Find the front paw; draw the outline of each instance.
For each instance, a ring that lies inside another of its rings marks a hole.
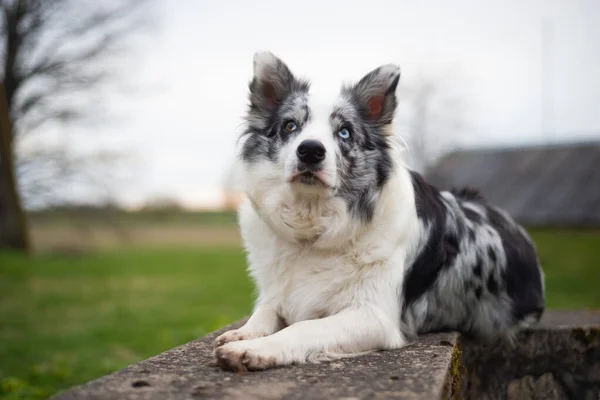
[[[274,367],[278,365],[277,359],[278,358],[251,342],[245,341],[239,341],[226,344],[216,349],[214,353],[219,366],[224,369],[239,372],[262,370]]]
[[[249,340],[266,336],[268,335],[266,333],[258,332],[245,332],[240,329],[234,330],[228,331],[217,337],[214,343],[215,347],[219,347],[227,343],[232,342],[245,340]]]

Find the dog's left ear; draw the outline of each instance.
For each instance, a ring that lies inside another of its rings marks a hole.
[[[380,67],[372,71],[362,78],[351,90],[355,98],[359,103],[365,118],[379,126],[390,124],[392,122],[397,104],[395,92],[399,82],[400,76],[400,67],[393,64],[389,64]]]

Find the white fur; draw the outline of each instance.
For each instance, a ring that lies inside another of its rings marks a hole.
[[[249,256],[249,271],[258,286],[259,294],[254,314],[242,328],[225,333],[217,341],[216,356],[237,368],[262,369],[275,366],[349,356],[379,349],[399,348],[407,343],[400,330],[400,297],[407,252],[412,244],[409,239],[419,237],[413,190],[409,174],[402,166],[398,166],[383,190],[372,221],[365,225],[350,216],[343,201],[326,192],[319,195],[305,194],[292,190],[271,163],[263,162],[246,171],[245,179],[248,199],[240,208],[240,225]],[[320,129],[306,131],[306,137],[320,135]],[[393,154],[394,159],[400,159],[400,154]]]

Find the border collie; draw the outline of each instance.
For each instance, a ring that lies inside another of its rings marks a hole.
[[[403,166],[400,147],[394,141],[392,124],[397,103],[395,94],[401,73],[397,65],[384,65],[367,74],[355,84],[337,87],[332,97],[322,98],[323,91],[314,91],[309,82],[295,77],[285,63],[267,51],[255,54],[245,131],[239,140],[239,161],[246,198],[239,211],[240,228],[248,252],[249,272],[260,290],[254,311],[244,327],[226,332],[216,339],[215,357],[221,367],[238,371],[257,370],[310,361],[315,362],[405,346],[418,334],[437,331],[456,331],[478,338],[507,337],[517,329],[538,321],[544,311],[544,283],[534,244],[524,229],[502,211],[487,203],[476,190],[440,191],[425,182],[421,176]]]

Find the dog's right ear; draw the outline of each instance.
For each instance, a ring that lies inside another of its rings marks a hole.
[[[292,89],[294,84],[295,78],[285,63],[270,52],[259,52],[254,55],[254,76],[250,86],[250,100],[252,108],[257,111],[266,111],[271,112],[278,107],[281,102]]]

